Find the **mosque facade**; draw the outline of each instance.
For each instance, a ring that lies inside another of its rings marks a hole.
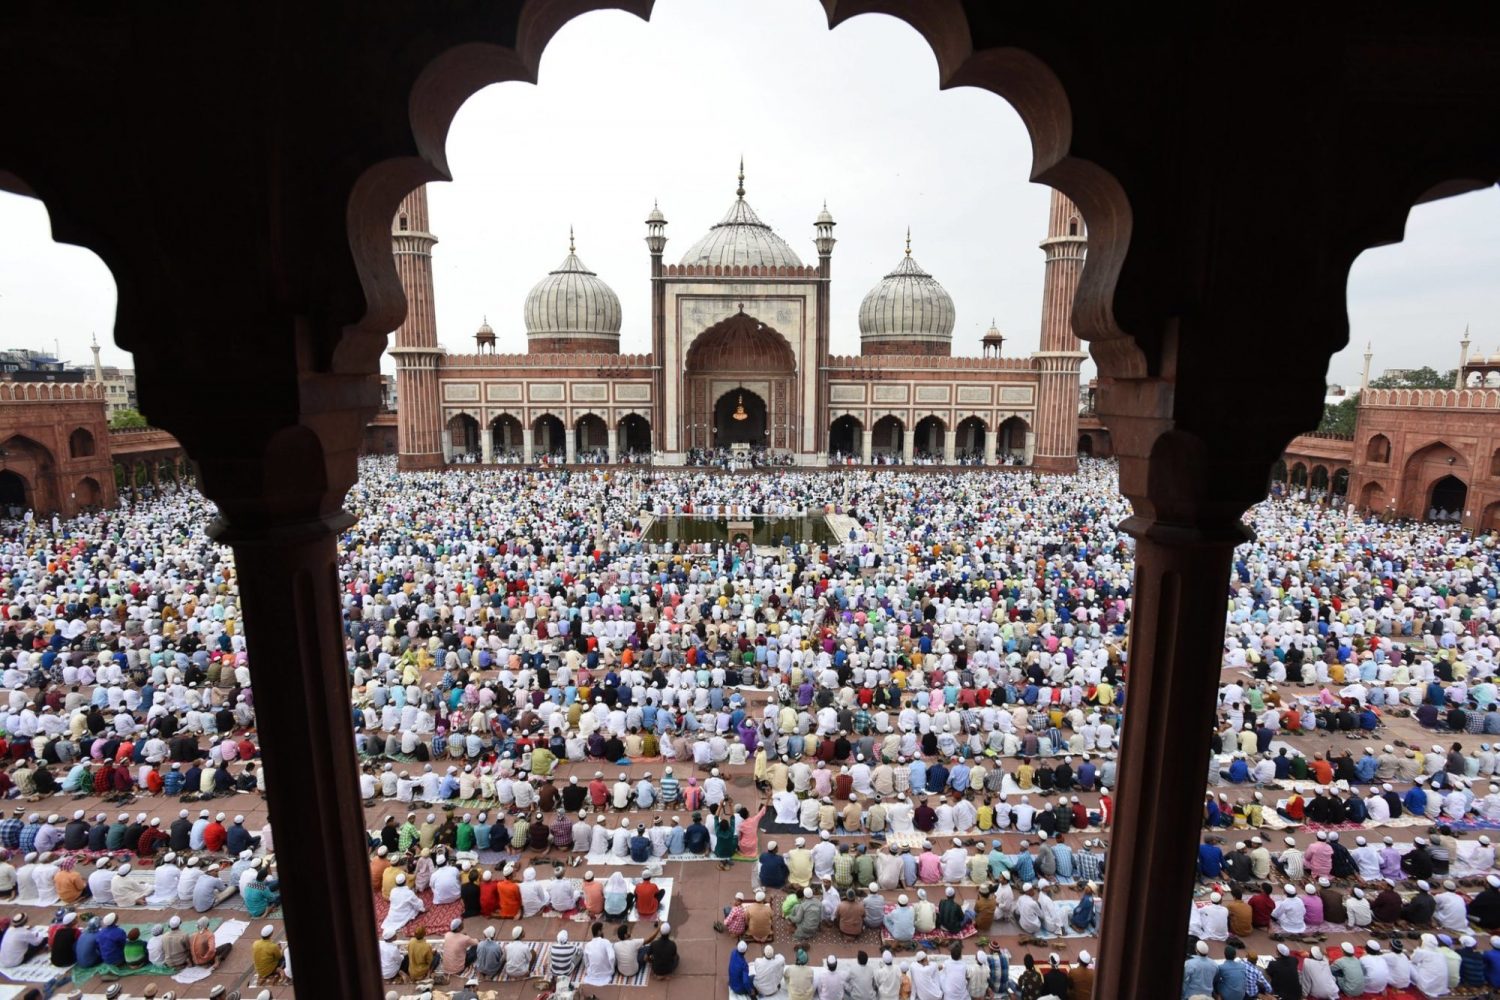
[[[1085,354],[1070,328],[1070,308],[1087,247],[1081,213],[1063,196],[1053,192],[1044,249],[1045,280],[1040,349],[1024,357],[1005,357],[1003,335],[991,326],[978,357],[953,356],[954,300],[907,250],[865,296],[859,311],[860,353],[846,357],[830,352],[830,294],[836,223],[825,207],[812,222],[812,256],[807,262],[746,201],[742,168],[734,200],[725,214],[674,263],[667,261],[668,219],[654,206],[645,221],[651,288],[650,351],[621,354],[622,309],[613,289],[588,267],[570,237],[567,255],[528,293],[523,312],[527,352],[497,353],[497,335],[487,322],[476,331],[472,353],[448,353],[438,344],[432,282],[433,236],[423,187],[406,197],[393,220],[393,247],[410,308],[392,348],[397,370],[397,450],[402,468],[434,468],[452,462],[613,462],[649,454],[656,465],[685,465],[704,450],[770,450],[790,464],[821,467],[832,459],[857,465],[897,459],[945,464],[1018,464],[1056,473],[1077,468],[1079,372]]]

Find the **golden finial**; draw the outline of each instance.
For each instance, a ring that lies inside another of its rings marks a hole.
[[[738,179],[738,185],[736,193],[738,198],[743,199],[745,194],[744,183],[745,176],[744,171],[744,159],[742,154],[740,161]]]
[[[908,258],[911,254],[911,233],[909,225],[906,234],[906,244],[905,253]]]

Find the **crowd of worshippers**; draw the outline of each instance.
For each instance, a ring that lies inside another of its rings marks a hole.
[[[406,850],[393,852],[383,843],[372,852],[370,864],[371,889],[389,905],[380,929],[382,974],[388,981],[407,982],[468,975],[488,980],[533,975],[579,979],[585,985],[607,985],[618,975],[631,978],[648,966],[655,976],[670,976],[679,961],[669,922],[659,921],[667,892],[648,869],[635,879],[616,871],[600,881],[590,869],[579,880],[568,877],[566,865],[558,864],[538,876],[537,867],[507,863],[498,871],[452,855],[434,838],[429,848],[414,840]],[[581,916],[594,920],[590,940],[581,946],[570,941],[567,931],[559,932],[543,966],[538,945],[521,940],[525,929],[514,925],[506,943],[497,922],[521,920],[544,915]],[[460,902],[463,908],[436,949],[427,939],[427,928],[421,923],[405,931],[430,908]],[[486,920],[478,939],[465,932],[466,920]],[[632,923],[654,928],[643,940],[633,937]]]
[[[751,900],[739,892],[716,925],[716,930],[761,944],[775,937],[778,917],[791,926],[794,940],[806,943],[831,926],[851,940],[876,931],[896,949],[908,949],[935,932],[951,937],[973,930],[988,935],[998,921],[1018,925],[1024,942],[1045,942],[1058,936],[1095,933],[1100,917],[1099,887],[1105,870],[1105,844],[1097,838],[1080,840],[1076,847],[1042,833],[1035,848],[1023,838],[1014,852],[1007,852],[1001,840],[953,838],[941,854],[927,841],[917,849],[891,844],[873,852],[866,844],[835,846],[825,837],[811,849],[801,836],[784,856],[773,839],[757,861],[757,890]],[[958,886],[978,887],[974,898],[958,896]],[[1070,907],[1057,905],[1066,892]]]
[[[752,960],[750,943],[741,939],[730,956],[726,975],[731,998],[743,1000],[784,995],[790,1000],[811,1000],[818,998],[857,1000],[974,1000],[1015,997],[1024,1000],[1087,1000],[1093,996],[1095,977],[1092,955],[1083,949],[1072,963],[1053,952],[1042,965],[1028,952],[1012,970],[1011,954],[1000,942],[980,943],[967,953],[960,942],[951,943],[938,958],[921,951],[910,960],[900,959],[889,948],[874,956],[860,949],[851,960],[830,955],[822,963],[811,963],[806,948],[796,947],[791,960],[767,943]]]

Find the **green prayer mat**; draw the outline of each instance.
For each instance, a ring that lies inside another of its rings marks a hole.
[[[106,963],[85,968],[74,967],[71,972],[72,985],[79,986],[97,976],[107,975],[119,978],[144,975],[160,977],[171,977],[182,971],[168,966],[146,965],[138,967],[116,966]]]

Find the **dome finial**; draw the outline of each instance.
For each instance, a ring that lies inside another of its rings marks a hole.
[[[911,254],[911,231],[909,225],[906,232],[906,240],[905,253],[908,258]]]
[[[743,200],[745,194],[744,183],[745,176],[744,171],[744,158],[742,153],[740,160],[738,179],[738,185],[736,193],[738,198]]]
[[[569,253],[572,254],[576,252],[575,249],[574,230],[572,224],[570,224],[569,233]]]

